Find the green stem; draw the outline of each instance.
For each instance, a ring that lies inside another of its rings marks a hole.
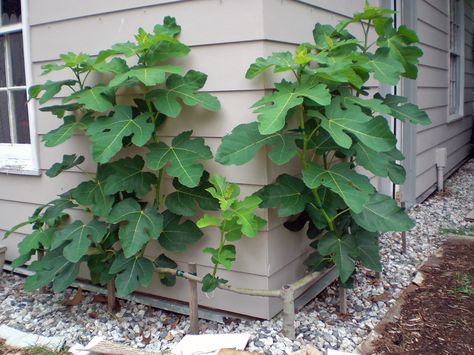
[[[363,53],[366,53],[369,48],[368,45],[368,37],[370,29],[371,24],[371,20],[369,20],[367,24],[367,28],[366,29],[362,22],[361,23],[363,29],[364,35],[364,44]]]
[[[333,222],[340,216],[345,213],[351,210],[349,209],[351,208],[347,208],[343,210],[335,215],[332,219]]]
[[[161,204],[161,184],[163,176],[163,169],[160,169],[159,172],[158,176],[158,180],[156,184],[155,185],[155,204],[157,209],[159,209]]]
[[[335,227],[333,221],[328,215],[327,213],[322,206],[322,202],[318,193],[317,188],[311,190],[316,200],[319,207],[318,207],[320,211],[327,223],[330,230],[331,231],[335,231]]]
[[[218,252],[219,255],[221,253],[225,243],[225,239],[223,230],[220,227],[220,242]],[[215,277],[217,272],[218,267],[218,263],[214,263],[214,267],[213,269],[212,276]]]
[[[308,137],[306,134],[305,129],[304,113],[304,109],[303,105],[300,105],[300,112],[299,123],[303,136],[303,151],[301,155],[303,159],[302,158],[303,166],[306,167],[307,165],[307,157]]]

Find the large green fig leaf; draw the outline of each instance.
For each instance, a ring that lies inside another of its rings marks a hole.
[[[142,210],[138,202],[132,198],[127,198],[114,206],[107,219],[109,223],[118,223],[122,221],[119,232],[119,237],[121,242],[125,257],[128,258],[134,255],[138,252],[152,239],[157,239],[160,234],[163,230],[163,216],[160,215],[155,208],[151,207]]]
[[[282,217],[294,215],[303,211],[308,203],[312,200],[310,192],[301,179],[287,174],[282,174],[277,179],[275,183],[266,186],[260,190],[259,189],[258,196],[263,200],[259,207],[268,208],[278,208],[278,215]]]
[[[167,250],[170,251],[182,252],[186,250],[187,246],[195,242],[201,238],[203,234],[202,232],[192,221],[188,220],[180,224],[181,216],[175,214],[167,210],[163,212],[164,223],[163,221],[163,230],[158,239],[161,246]]]
[[[91,206],[92,211],[95,215],[103,217],[108,215],[114,202],[114,196],[106,193],[104,189],[105,187],[105,180],[107,177],[110,170],[107,165],[104,165],[99,168],[95,179],[83,182],[76,187],[72,192],[72,197],[81,205]]]
[[[261,134],[265,135],[274,133],[280,131],[285,125],[288,112],[293,108],[303,103],[303,98],[306,98],[320,105],[324,106],[329,104],[331,99],[327,86],[323,84],[308,83],[294,84],[284,80],[280,83],[275,84],[275,91],[270,95],[265,96],[252,106],[257,108],[254,112],[259,114],[257,118],[259,122],[259,130]]]
[[[113,103],[110,98],[111,94],[114,93],[112,89],[106,86],[102,85],[97,85],[92,88],[88,88],[74,93],[62,101],[67,102],[76,99],[77,103],[84,105],[85,108],[98,112],[105,112],[113,107]]]
[[[403,183],[405,179],[405,169],[394,161],[397,159],[403,159],[403,156],[393,157],[390,152],[380,153],[373,150],[358,142],[353,147],[356,153],[356,160],[357,164],[363,167],[377,176],[385,177],[389,176],[392,181],[397,184]]]
[[[397,206],[396,202],[391,197],[376,193],[371,196],[369,201],[365,204],[360,212],[356,211],[352,211],[351,213],[354,220],[358,225],[371,232],[405,231],[412,228],[416,225],[401,208]]]
[[[173,213],[185,216],[195,216],[197,204],[202,209],[215,211],[219,209],[219,203],[206,189],[212,186],[208,181],[209,175],[205,172],[200,184],[197,187],[189,188],[179,183],[177,178],[173,179],[173,184],[175,191],[167,195],[165,202],[166,207]]]
[[[370,69],[374,72],[374,76],[379,82],[384,83],[390,85],[395,85],[399,82],[400,78],[400,74],[404,71],[404,67],[399,61],[395,59],[390,56],[390,50],[385,47],[381,48],[378,48],[374,56],[370,60],[367,64]]]
[[[87,128],[88,123],[90,123],[90,119],[84,119],[78,120],[74,115],[64,117],[63,124],[59,127],[55,129],[50,131],[42,137],[42,139],[47,147],[53,147],[58,145],[62,143],[71,138],[77,129],[84,130]]]
[[[81,154],[78,158],[76,154],[72,154],[70,155],[63,155],[63,159],[61,163],[55,163],[45,172],[48,177],[55,177],[59,175],[61,173],[66,170],[68,170],[76,166],[81,164],[85,159]]]
[[[54,229],[50,228],[44,230],[35,230],[30,234],[24,237],[18,245],[18,250],[20,255],[24,255],[36,250],[42,247],[48,248],[51,246],[51,242],[53,237]]]
[[[185,105],[192,106],[199,105],[204,108],[211,111],[216,111],[220,109],[220,104],[217,98],[207,93],[196,92],[203,87],[207,79],[207,75],[198,71],[190,70],[184,76],[176,75],[170,75],[166,82],[166,89],[158,89],[147,94],[147,98],[151,99],[157,109],[162,113],[170,117],[176,117],[181,113],[182,105],[178,102],[178,98],[182,100]]]
[[[375,112],[386,113],[391,113],[390,108],[384,104],[382,99],[372,98],[374,99],[364,99],[360,97],[350,95],[346,95],[342,97],[342,103],[346,108],[350,105],[356,105],[367,108]]]
[[[352,238],[354,238],[356,246],[356,252],[354,256],[357,256],[365,267],[378,272],[382,272],[381,260],[379,251],[378,240],[378,233],[374,233],[361,230],[355,232],[357,233],[351,234]]]
[[[425,111],[420,110],[418,106],[411,103],[407,103],[408,99],[402,96],[398,96],[389,94],[384,98],[384,104],[390,107],[391,114],[396,118],[403,121],[408,121],[414,124],[428,125],[431,124],[431,120]],[[381,95],[376,96],[381,98]]]
[[[416,79],[418,70],[417,67],[419,59],[424,54],[419,47],[409,45],[418,41],[418,37],[415,32],[403,25],[395,29],[393,26],[393,18],[382,18],[375,20],[375,29],[379,37],[376,42],[380,47],[384,47],[389,49],[390,56],[401,63],[404,68],[402,75],[411,79]]]
[[[67,241],[71,241],[63,248],[63,254],[66,259],[71,262],[76,263],[87,253],[88,249],[92,242],[100,243],[107,232],[107,228],[106,224],[95,219],[87,224],[77,220],[67,226],[63,229],[56,232],[54,235],[51,246],[51,251],[63,245]]]
[[[188,187],[194,187],[198,185],[204,170],[203,165],[195,162],[198,160],[208,160],[212,158],[212,154],[208,146],[206,146],[202,138],[198,138],[190,139],[192,131],[187,131],[182,133],[173,139],[170,147],[162,142],[155,144],[148,145],[149,151],[146,157],[146,162],[148,167],[153,170],[159,170],[169,163],[169,165],[166,170],[170,176],[177,177],[180,183]]]
[[[136,79],[140,82],[146,86],[153,86],[165,82],[166,78],[166,74],[171,73],[177,74],[181,73],[181,67],[173,65],[163,65],[165,66],[143,67],[133,68],[127,72],[116,75],[114,79],[109,82],[109,87],[116,87],[122,85],[130,79]]]
[[[377,116],[372,119],[366,115],[356,106],[349,106],[347,110],[342,110],[340,106],[340,98],[334,98],[330,106],[325,107],[325,116],[321,115],[321,125],[341,147],[347,149],[351,147],[352,143],[352,139],[348,133],[353,134],[359,140],[368,147],[380,152],[388,151],[394,148],[397,140],[391,131],[385,118],[381,116]]]
[[[138,147],[145,145],[151,137],[155,129],[154,123],[150,122],[151,113],[143,113],[136,117],[133,117],[132,110],[130,106],[119,105],[115,107],[115,111],[112,116],[107,118],[101,117],[97,118],[95,122],[88,126],[87,133],[91,140],[92,146],[92,155],[95,161],[102,163],[107,162],[121,150],[123,146],[123,138],[131,136],[131,142]]]
[[[253,159],[259,150],[266,145],[270,145],[274,148],[268,153],[268,157],[277,165],[282,165],[286,163],[296,155],[297,149],[295,142],[297,135],[289,132],[287,133],[277,132],[267,135],[263,135],[259,132],[257,122],[239,125],[232,130],[231,134],[224,136],[216,154],[216,160],[220,163],[226,165],[234,164],[239,165],[243,164]]]
[[[42,84],[31,86],[28,90],[29,97],[30,99],[34,98],[38,98],[39,94],[43,92],[42,96],[39,99],[39,104],[43,104],[52,99],[55,95],[59,93],[63,86],[73,86],[77,84],[77,80],[71,80],[53,81],[49,80]]]
[[[73,283],[79,272],[80,263],[72,263],[65,258],[62,254],[62,247],[44,254],[46,255],[40,260],[35,261],[27,268],[30,270],[35,272],[35,274],[30,276],[25,280],[24,289],[29,292],[47,285],[51,282],[53,282],[53,288],[54,292],[61,292]]]
[[[292,54],[289,52],[280,52],[278,53],[274,53],[270,56],[265,58],[261,57],[257,58],[255,63],[251,64],[249,68],[246,73],[246,79],[252,79],[261,74],[273,66],[274,68],[273,72],[277,73],[287,71],[293,69],[295,65]]]
[[[373,192],[374,188],[367,177],[359,174],[352,170],[349,163],[340,163],[327,170],[315,164],[310,164],[303,172],[303,180],[306,186],[312,189],[324,186],[340,196],[351,210],[357,212],[361,212],[364,206]]]
[[[121,159],[110,164],[111,172],[105,180],[104,193],[112,195],[121,191],[125,191],[129,193],[135,192],[139,198],[143,197],[151,190],[151,186],[157,182],[157,179],[155,175],[151,173],[143,171],[144,161],[138,154],[134,158],[129,157]]]
[[[122,297],[127,295],[138,289],[139,285],[143,287],[148,287],[152,279],[154,270],[152,261],[142,256],[126,258],[122,252],[116,256],[109,270],[109,274],[116,274],[115,283],[117,290],[117,296]]]
[[[321,255],[326,256],[330,255],[333,259],[339,273],[342,282],[346,282],[355,270],[355,262],[351,255],[355,254],[356,244],[354,240],[350,235],[346,235],[340,238],[333,232],[327,232],[318,244],[318,250]]]

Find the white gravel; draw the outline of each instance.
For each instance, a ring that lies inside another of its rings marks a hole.
[[[443,228],[461,228],[470,225],[463,220],[466,214],[474,208],[474,160],[470,160],[446,184],[446,192],[432,196],[426,201],[412,208],[409,215],[417,221],[417,227],[407,233],[407,254],[401,254],[401,240],[398,234],[387,233],[380,238],[382,256],[384,268],[382,282],[376,280],[374,273],[361,268],[355,278],[355,288],[348,291],[348,316],[339,316],[337,310],[337,289],[333,284],[296,315],[296,340],[292,341],[281,336],[281,318],[277,317],[269,321],[234,321],[226,325],[208,321],[201,321],[202,333],[248,332],[252,334],[247,350],[263,352],[267,354],[287,354],[297,350],[309,343],[320,349],[332,348],[352,352],[384,315],[402,289],[410,283],[417,267],[426,257],[434,252],[447,236],[439,231]],[[73,293],[72,289],[59,294],[26,293],[21,290],[24,278],[4,272],[0,279],[0,323],[44,336],[65,336],[68,346],[78,342],[86,345],[93,336],[99,335],[111,340],[146,349],[166,352],[173,349],[189,328],[187,317],[155,309],[136,303],[122,302],[122,311],[112,317],[105,311],[105,305],[91,302],[93,295],[87,293],[79,306],[65,306],[60,302]]]

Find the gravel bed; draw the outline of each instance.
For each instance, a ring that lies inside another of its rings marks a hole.
[[[333,284],[296,315],[296,340],[292,341],[280,335],[282,322],[280,316],[268,321],[233,321],[228,324],[220,324],[209,321],[200,321],[202,333],[249,332],[251,336],[247,350],[263,352],[267,354],[287,354],[297,350],[309,343],[320,349],[332,348],[351,352],[363,340],[384,315],[402,289],[409,285],[418,264],[435,251],[446,236],[440,229],[468,227],[469,223],[463,220],[466,213],[474,208],[474,160],[470,160],[445,183],[446,191],[432,196],[424,202],[413,207],[409,213],[417,222],[417,227],[407,233],[407,254],[401,253],[401,240],[399,234],[385,233],[380,239],[384,270],[382,280],[378,280],[373,272],[360,268],[355,278],[354,288],[348,291],[348,315],[339,315],[337,311],[337,288]],[[0,279],[0,323],[45,336],[65,336],[68,345],[75,343],[87,344],[92,337],[98,335],[114,341],[149,350],[167,352],[173,349],[189,328],[187,317],[130,302],[121,302],[121,311],[114,316],[109,315],[104,304],[92,302],[93,295],[85,292],[83,301],[78,306],[66,306],[61,302],[72,295],[72,289],[59,294],[24,293],[21,289],[24,278],[4,272]]]

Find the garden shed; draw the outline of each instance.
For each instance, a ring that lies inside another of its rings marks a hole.
[[[26,87],[46,80],[41,75],[41,65],[56,61],[60,53],[72,51],[95,54],[114,43],[130,40],[139,26],[149,31],[166,16],[174,16],[183,28],[180,40],[192,48],[184,63],[209,75],[204,90],[220,98],[222,109],[215,113],[192,108],[186,109],[183,120],[167,120],[163,135],[169,138],[184,130],[193,129],[193,135],[203,137],[214,152],[222,138],[238,124],[254,121],[255,117],[249,108],[264,92],[272,89],[273,77],[267,76],[251,80],[245,79],[245,72],[255,58],[268,56],[273,52],[294,49],[297,43],[310,41],[315,22],[335,24],[363,8],[364,0],[114,0],[100,1],[42,0],[1,0],[0,38],[2,42],[0,63],[0,235],[33,213],[34,209],[84,180],[84,172],[71,170],[52,180],[44,175],[45,170],[65,154],[78,153],[89,156],[86,138],[78,135],[66,143],[55,148],[45,148],[41,141],[42,136],[58,124],[48,113],[40,112],[35,102],[26,103]],[[382,91],[406,95],[430,116],[433,124],[419,128],[391,122],[406,158],[407,181],[400,189],[384,179],[372,179],[373,184],[385,193],[397,196],[409,206],[424,199],[435,190],[437,182],[437,148],[447,148],[445,175],[450,174],[468,158],[471,149],[474,70],[472,55],[473,8],[471,0],[371,0],[371,4],[396,9],[394,23],[405,24],[417,31],[423,52],[417,81],[405,79],[396,87],[385,86]],[[283,226],[284,220],[271,210],[264,216],[269,222],[258,238],[241,240],[237,244],[239,256],[232,271],[222,271],[222,275],[234,286],[277,289],[304,274],[303,261],[307,255],[307,239],[297,237]],[[291,172],[292,164],[277,169],[261,151],[257,158],[241,167],[225,166],[209,161],[206,167],[228,177],[230,181],[240,184],[243,194],[248,195],[274,180],[284,170]],[[231,294],[220,297],[223,291],[217,290],[213,298],[199,294],[199,305],[269,319],[281,310],[280,300]],[[198,274],[206,274],[212,267],[208,259],[200,253],[201,249],[212,244],[218,236],[209,234],[185,253],[172,255],[182,269],[187,270],[186,262],[196,262]],[[156,279],[147,291],[163,297],[186,301],[187,284],[179,281],[174,288],[164,288]],[[7,261],[17,257],[16,245],[30,230],[26,225],[4,242],[8,246]],[[94,165],[85,165],[86,172],[95,172]],[[155,254],[160,253],[151,247],[146,253]],[[80,210],[71,213],[80,216]]]

